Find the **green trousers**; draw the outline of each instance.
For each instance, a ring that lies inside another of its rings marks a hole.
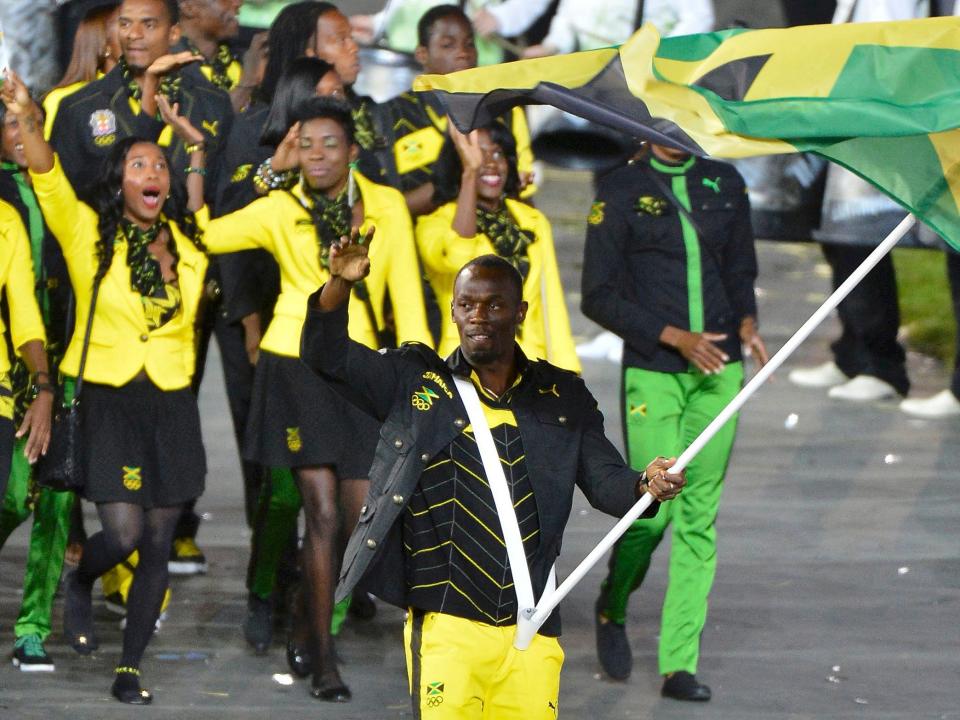
[[[700,636],[706,620],[708,598],[716,569],[716,538],[715,523],[723,481],[735,435],[737,418],[732,418],[686,468],[687,485],[675,500],[663,504],[656,518],[637,520],[616,545],[610,558],[608,575],[602,586],[601,612],[613,622],[624,624],[629,596],[642,583],[654,552],[669,524],[673,527],[667,591],[663,602],[658,660],[661,675],[677,671],[697,672]],[[657,455],[678,456],[731,400],[740,389],[743,379],[742,363],[731,363],[718,375],[705,375],[699,372],[665,373],[626,367],[623,379],[623,411],[628,460],[633,468],[641,471]]]
[[[31,467],[22,452],[28,438],[22,438],[15,443],[9,482],[0,513],[0,548],[4,545],[11,533],[34,512],[23,589],[23,601],[14,629],[16,639],[35,633],[43,642],[50,635],[52,607],[62,568],[68,538],[74,494],[69,492],[55,492],[45,488],[40,489],[34,501],[32,496]]]
[[[269,599],[273,593],[282,556],[292,534],[296,531],[298,515],[302,506],[300,493],[291,470],[284,468],[271,468],[269,480],[263,484],[252,545],[252,555],[249,576],[249,591],[263,600]],[[351,602],[349,598],[335,605],[331,622],[332,634],[338,635]]]

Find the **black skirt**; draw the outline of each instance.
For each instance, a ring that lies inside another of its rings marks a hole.
[[[4,417],[0,417],[0,503],[5,497],[6,489],[11,468],[13,451],[15,438],[14,439],[15,430],[14,425],[11,419]]]
[[[148,380],[131,382],[121,387],[85,383],[82,390],[81,419],[84,454],[85,482],[83,497],[93,502],[125,502],[148,508],[175,506],[195,499],[203,493],[206,471],[206,462],[196,396],[187,388],[165,392]]]
[[[377,420],[363,412],[336,393],[327,382],[304,365],[298,359],[261,351],[257,365],[251,407],[246,428],[244,457],[265,466],[293,468],[315,466],[332,466],[341,478],[366,478],[372,463],[380,426]]]

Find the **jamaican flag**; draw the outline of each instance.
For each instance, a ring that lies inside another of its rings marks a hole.
[[[441,76],[420,76],[414,88],[434,91],[446,106],[458,127],[464,131],[489,122],[517,104],[546,104],[649,141],[685,149],[694,154],[728,158],[806,151],[818,153],[862,176],[940,233],[955,249],[960,246],[960,18],[948,17],[897,22],[804,26],[785,29],[735,30],[662,39],[649,24],[622,46],[485,67]]]

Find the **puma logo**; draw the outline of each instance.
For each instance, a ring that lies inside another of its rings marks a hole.
[[[209,121],[203,120],[201,124],[204,129],[212,136],[215,137],[218,135],[219,125],[219,120]]]
[[[702,184],[707,187],[713,190],[715,194],[719,194],[721,190],[720,189],[720,182],[722,178],[718,177],[712,180],[708,178],[704,177],[702,180]]]
[[[559,394],[556,383],[551,386],[552,387],[546,388],[539,388],[538,391],[540,395],[552,394],[559,398]]]

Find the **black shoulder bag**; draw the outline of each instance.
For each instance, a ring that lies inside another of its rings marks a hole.
[[[39,485],[55,491],[79,491],[84,487],[85,481],[83,469],[83,451],[81,434],[80,401],[84,373],[98,293],[102,278],[95,280],[84,336],[78,373],[72,398],[67,404],[62,396],[55,404],[55,412],[52,424],[50,441],[47,453],[38,461],[35,478]]]

